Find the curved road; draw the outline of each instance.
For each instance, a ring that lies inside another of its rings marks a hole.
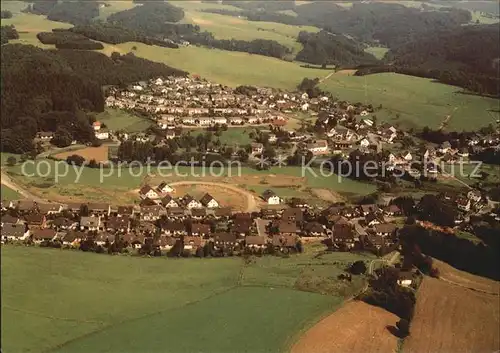
[[[224,188],[236,192],[240,194],[246,198],[247,202],[246,212],[251,212],[258,211],[259,208],[255,199],[254,195],[250,192],[230,184],[214,182],[186,181],[182,181],[178,182],[174,182],[169,184],[170,186],[191,185],[203,185],[214,186]]]

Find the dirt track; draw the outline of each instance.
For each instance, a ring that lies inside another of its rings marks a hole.
[[[31,193],[15,183],[6,173],[2,172],[1,175],[1,184],[2,184],[15,191],[25,198],[33,200],[39,202],[47,202],[47,200],[44,200]]]
[[[394,326],[398,320],[397,316],[380,308],[372,306],[360,301],[351,301],[335,312],[321,321],[306,332],[292,348],[290,353],[364,353],[368,352],[373,353],[381,352],[379,353],[396,352],[398,339],[386,329],[387,326]]]

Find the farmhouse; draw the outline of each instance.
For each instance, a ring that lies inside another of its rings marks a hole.
[[[81,230],[85,230],[96,231],[101,229],[101,217],[91,216],[89,217],[81,217],[80,222],[80,228]]]
[[[376,235],[381,236],[389,236],[393,234],[398,229],[397,225],[390,223],[384,223],[382,224],[378,224],[374,225],[374,230]]]
[[[245,239],[245,246],[248,248],[255,249],[255,248],[259,249],[263,249],[266,246],[267,242],[267,238],[263,236],[247,236]]]
[[[40,243],[43,241],[50,241],[54,239],[56,235],[56,231],[52,229],[35,229],[31,234],[32,240],[36,243]]]
[[[29,231],[26,228],[24,224],[3,224],[1,228],[1,231],[2,241],[9,240],[13,241],[18,240],[22,240],[26,239],[29,235]]]
[[[183,198],[182,200],[184,204],[187,208],[188,209],[198,208],[202,208],[204,206],[200,202],[188,194],[186,194]]]
[[[326,140],[318,140],[317,142],[311,143],[307,145],[307,149],[314,154],[323,154],[327,152],[328,152],[328,144]]]
[[[161,193],[172,193],[174,190],[171,186],[164,182],[162,182],[162,183],[158,185],[157,190]]]
[[[161,203],[164,207],[169,208],[176,208],[180,206],[178,202],[171,196],[170,195],[166,195],[165,197],[161,199]]]

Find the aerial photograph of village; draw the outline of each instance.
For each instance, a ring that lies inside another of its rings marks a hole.
[[[1,229],[1,353],[489,353],[500,352],[500,2],[496,0],[303,0],[255,1],[233,0],[176,1],[148,0],[1,0]]]

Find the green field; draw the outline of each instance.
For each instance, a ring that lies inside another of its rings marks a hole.
[[[389,50],[390,49],[382,47],[378,47],[372,46],[374,47],[369,47],[365,49],[365,51],[373,55],[378,59],[382,59]]]
[[[138,132],[142,132],[152,125],[151,121],[145,118],[135,115],[131,114],[124,110],[110,108],[106,108],[106,110],[96,116],[96,120],[100,121],[106,125],[108,129],[115,131],[122,130],[120,131],[131,133]]]
[[[233,147],[243,146],[249,144],[253,141],[249,136],[249,132],[255,131],[255,128],[251,127],[230,127],[225,131],[221,132],[221,136],[215,136],[212,131],[212,135],[213,133],[212,141],[219,139],[221,143]],[[194,136],[207,133],[207,129],[186,129],[185,131],[190,133]]]
[[[273,352],[286,351],[297,334],[340,305],[344,298],[358,291],[365,281],[358,277],[349,285],[336,281],[336,276],[350,262],[360,259],[368,261],[373,257],[363,255],[336,253],[315,257],[322,246],[288,258],[261,257],[246,265],[241,258],[207,259],[194,259],[140,258],[91,254],[75,251],[6,246],[2,248],[2,341],[5,352],[109,352],[138,351],[159,352]],[[303,285],[304,279],[317,285],[310,288],[330,295],[296,290],[298,285]]]
[[[22,197],[18,192],[2,184],[1,187],[1,200],[4,201],[8,201],[21,199]]]
[[[457,93],[462,90],[457,87],[434,82],[428,79],[390,73],[375,74],[360,77],[356,76],[350,76],[337,73],[332,76],[321,84],[322,88],[331,92],[340,99],[371,104],[377,108],[381,103],[384,109],[375,113],[379,120],[385,120],[395,124],[399,123],[403,126],[410,127],[421,127],[426,126],[437,128],[448,114],[452,116],[447,129],[456,130],[475,130],[480,127],[493,123],[498,119],[498,113],[490,113],[494,109],[498,109],[498,100],[494,99]]]

